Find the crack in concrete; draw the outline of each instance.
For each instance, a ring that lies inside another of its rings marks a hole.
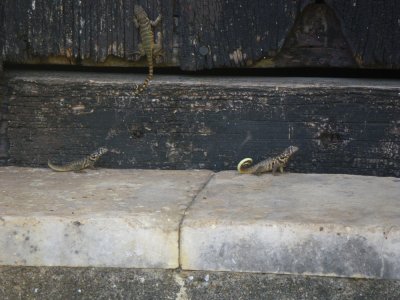
[[[214,177],[216,173],[214,171],[198,190],[195,194],[190,202],[186,208],[179,223],[178,234],[178,261],[179,269],[182,269],[181,254],[181,245],[182,227],[183,223],[188,211],[192,206],[196,200],[197,198],[201,193],[207,186],[208,184]]]

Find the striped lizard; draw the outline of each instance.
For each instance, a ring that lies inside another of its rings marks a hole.
[[[136,86],[134,92],[136,94],[142,93],[147,86],[148,86],[149,82],[153,77],[153,62],[156,56],[161,56],[162,49],[161,32],[157,36],[157,43],[154,42],[154,33],[152,28],[158,25],[161,20],[161,14],[153,21],[150,20],[147,14],[143,8],[139,5],[134,5],[134,22],[135,26],[139,29],[140,34],[141,42],[138,47],[139,49],[137,53],[141,57],[145,55],[146,56],[149,70],[149,72],[143,84]]]
[[[253,160],[250,158],[245,158],[238,163],[237,167],[238,173],[252,174],[259,175],[266,172],[272,171],[272,175],[276,175],[276,171],[279,169],[281,173],[283,173],[283,169],[287,165],[288,161],[293,154],[298,151],[299,148],[295,146],[290,146],[284,150],[281,154],[275,157],[264,160],[252,166]]]
[[[108,149],[105,147],[101,147],[89,155],[79,160],[61,166],[55,165],[50,162],[50,160],[48,161],[48,165],[51,169],[55,171],[61,172],[76,171],[74,172],[80,171],[87,168],[94,168],[94,164],[99,160],[101,156],[108,152]]]

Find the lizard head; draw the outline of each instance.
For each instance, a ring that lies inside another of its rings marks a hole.
[[[96,150],[96,151],[91,154],[90,155],[90,159],[96,161],[103,155],[108,152],[108,148],[104,147],[100,147],[100,148]]]
[[[286,156],[290,156],[299,150],[300,149],[296,146],[289,146],[289,147],[285,149],[284,153]]]
[[[134,14],[136,17],[141,14],[145,13],[144,9],[139,5],[134,5]]]

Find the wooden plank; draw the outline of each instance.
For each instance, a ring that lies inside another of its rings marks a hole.
[[[288,0],[279,1],[273,0],[170,0],[166,1],[152,0],[42,0],[3,0],[0,7],[1,20],[0,49],[5,62],[39,64],[75,64],[89,66],[143,66],[145,61],[136,62],[132,55],[137,49],[139,37],[132,21],[134,4],[140,4],[145,8],[151,19],[155,19],[160,12],[163,16],[162,27],[156,29],[162,32],[165,57],[162,66],[180,66],[182,70],[201,70],[205,69],[255,67],[260,68],[289,67],[330,67],[400,69],[400,26],[397,18],[400,13],[400,2],[396,0],[368,0],[362,1],[350,0],[328,0],[324,1],[302,0],[298,1]]]
[[[293,27],[287,37],[284,45],[279,53],[272,59],[263,59],[255,65],[259,67],[265,66],[286,67],[327,67],[356,68],[357,64],[354,58],[351,50],[342,32],[340,21],[336,16],[333,10],[327,5],[323,4],[311,4],[306,7],[298,17]]]
[[[3,68],[3,62],[0,56],[0,165],[6,164],[8,157],[8,152],[9,146],[7,134],[7,129],[8,125],[7,116],[8,103],[6,102],[5,93],[5,86]],[[1,6],[0,9],[1,12]]]
[[[180,65],[183,70],[195,70],[228,67],[242,67],[249,66],[264,57],[273,57],[282,47],[286,37],[293,25],[296,17],[301,10],[309,1],[293,1],[289,0],[277,1],[249,0],[245,1],[239,0],[180,0],[181,29],[182,41],[181,46]]]
[[[15,71],[7,74],[9,106],[9,120],[8,137],[10,141],[9,154],[15,165],[26,166],[45,166],[49,158],[61,163],[80,158],[103,144],[114,150],[100,161],[100,166],[115,168],[153,168],[172,169],[205,168],[216,170],[233,169],[241,158],[253,157],[256,161],[276,154],[292,143],[301,149],[290,164],[289,169],[298,172],[339,173],[392,176],[400,177],[400,81],[341,79],[295,78],[252,78],[236,77],[230,78],[157,76],[146,92],[139,97],[132,94],[132,81],[141,82],[143,77],[121,74],[22,72]]]
[[[374,68],[391,68],[396,69],[400,68],[400,25],[399,21],[400,9],[400,2],[397,0],[365,0],[361,1],[353,0],[325,0],[325,2],[333,8],[341,22],[343,32],[350,46],[359,66]]]
[[[173,0],[163,1],[150,0],[146,1],[142,0],[133,2],[129,0],[110,1],[106,0],[97,1],[91,0],[46,0],[42,1],[28,0],[3,0],[2,5],[5,17],[1,21],[5,30],[2,40],[3,44],[2,51],[5,61],[16,63],[20,62],[37,63],[73,64],[94,65],[143,65],[144,59],[137,63],[131,61],[131,64],[121,62],[121,59],[129,59],[132,53],[137,50],[139,38],[137,30],[133,23],[133,4],[141,4],[153,20],[160,12],[163,17],[162,25],[156,29],[162,32],[164,37],[164,49],[166,53],[166,62],[171,61],[172,52],[173,18]]]

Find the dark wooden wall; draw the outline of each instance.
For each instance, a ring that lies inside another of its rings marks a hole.
[[[133,10],[134,4],[140,4],[146,8],[150,18],[155,19],[161,12],[163,17],[162,26],[156,30],[162,31],[164,38],[163,46],[166,52],[166,61],[172,62],[174,26],[174,20],[173,16],[174,4],[173,0],[143,0],[139,1],[123,0],[119,1],[101,0],[43,0],[39,1],[29,0],[3,0],[1,8],[4,16],[1,20],[4,32],[3,45],[4,60],[9,62],[24,63],[34,63],[81,64],[84,60],[86,65],[104,63],[107,58],[120,58],[128,61],[133,59],[132,53],[136,51],[139,37],[133,23]]]
[[[253,157],[256,161],[277,154],[284,148],[292,144],[297,145],[301,148],[290,164],[289,170],[298,172],[339,173],[392,176],[400,177],[400,87],[397,81],[388,81],[303,78],[258,78],[184,77],[158,76],[148,91],[139,97],[132,94],[132,84],[142,80],[141,76],[82,73],[10,72],[7,79],[9,106],[9,125],[8,130],[10,163],[21,166],[45,166],[49,157],[60,164],[80,158],[103,144],[114,150],[102,159],[99,165],[112,168],[157,168],[170,169],[205,168],[216,170],[234,169],[241,158]]]
[[[7,111],[8,107],[7,103],[5,99],[5,86],[4,79],[3,66],[1,58],[0,59],[0,166],[3,165],[7,163],[8,155],[9,143],[8,145],[7,128],[8,123],[7,118]]]
[[[135,63],[131,53],[137,50],[138,34],[132,23],[133,5],[139,3],[144,6],[153,20],[160,12],[163,17],[162,27],[157,30],[162,32],[166,56],[163,66],[178,66],[184,70],[199,70],[203,69],[253,67],[265,68],[294,66],[311,67],[350,67],[399,69],[400,65],[400,1],[396,0],[295,0],[118,0],[1,0],[0,5],[0,52],[6,62],[13,63],[92,65],[113,66],[134,66],[143,65],[143,61]]]
[[[399,20],[400,10],[400,1],[395,0],[391,1],[383,0],[324,0],[333,10],[336,14],[340,22],[343,33],[359,66],[381,68],[379,67],[394,68],[400,68],[400,24]]]
[[[399,133],[400,121],[398,81],[391,88],[367,87],[342,87],[306,85],[302,88],[277,88],[269,84],[270,79],[250,78],[222,78],[204,79],[195,77],[155,79],[148,91],[139,97],[132,95],[133,82],[138,83],[144,79],[130,75],[114,77],[106,74],[40,73],[26,77],[6,72],[7,80],[0,79],[0,163],[43,167],[49,158],[63,162],[81,157],[104,143],[115,150],[101,162],[108,167],[167,168],[209,168],[218,170],[234,168],[238,160],[245,156],[252,156],[257,160],[277,153],[290,143],[297,143],[302,149],[290,166],[292,170],[304,172],[326,172],[399,176]],[[173,66],[192,71],[223,68],[266,68],[299,67],[400,69],[400,1],[396,0],[187,0],[2,0],[0,4],[0,69],[3,61],[10,64],[51,64],[97,66],[144,66],[144,60],[137,61],[133,54],[137,49],[139,37],[132,21],[134,4],[140,3],[154,20],[160,12],[163,17],[162,26],[155,30],[162,32],[165,60],[157,66]]]

